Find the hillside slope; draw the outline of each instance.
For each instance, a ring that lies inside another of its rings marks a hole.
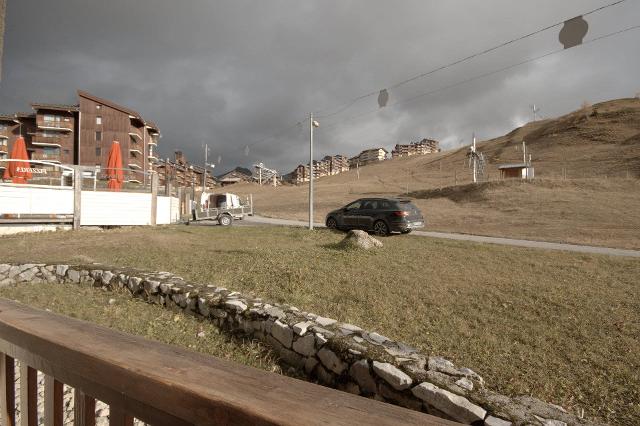
[[[640,248],[640,99],[620,99],[597,104],[557,118],[530,123],[501,137],[479,143],[478,147],[488,161],[487,174],[490,181],[498,180],[498,164],[522,161],[522,140],[526,140],[527,152],[531,154],[537,179],[532,182],[504,181],[468,187],[472,177],[467,160],[467,147],[424,156],[396,159],[360,168],[359,175],[355,170],[316,180],[316,220],[322,221],[327,212],[359,197],[410,195],[428,218],[428,229],[435,230],[631,248]],[[259,187],[253,183],[233,187],[233,191],[243,195],[252,193],[257,212],[274,217],[307,219],[308,186]]]

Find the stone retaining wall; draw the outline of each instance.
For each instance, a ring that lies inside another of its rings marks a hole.
[[[237,292],[213,285],[201,285],[190,283],[168,272],[149,272],[94,264],[90,265],[0,264],[0,286],[23,282],[50,284],[65,282],[111,289],[127,289],[133,296],[162,306],[206,319],[226,331],[247,336],[265,342],[278,353],[281,361],[312,380],[327,386],[467,424],[495,426],[510,425],[539,425],[544,426],[589,425],[593,423],[570,414],[560,407],[529,397],[510,398],[487,389],[481,376],[467,368],[460,368],[444,358],[426,355],[405,344],[356,326],[302,311],[293,306],[268,302],[259,298],[247,297]]]

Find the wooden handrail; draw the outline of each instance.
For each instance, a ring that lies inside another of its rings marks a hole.
[[[0,402],[3,425],[13,425],[10,416],[14,416],[12,358],[19,360],[27,368],[41,371],[50,377],[48,395],[54,394],[57,401],[45,402],[45,407],[61,407],[59,393],[51,379],[76,388],[76,425],[91,424],[93,397],[110,405],[110,424],[131,424],[133,417],[154,425],[206,425],[210,424],[259,425],[356,425],[453,425],[457,423],[306,382],[204,355],[119,332],[83,321],[46,312],[4,299],[0,299],[0,382]],[[45,419],[46,424],[57,424],[54,420]],[[31,407],[34,402],[29,400],[23,407]]]

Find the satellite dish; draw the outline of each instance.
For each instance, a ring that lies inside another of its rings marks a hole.
[[[582,44],[584,38],[588,31],[589,26],[582,16],[578,16],[564,22],[564,25],[559,34],[559,41],[563,44],[565,49],[568,49]]]
[[[386,106],[389,99],[389,95],[387,89],[382,89],[379,94],[378,99],[378,103],[380,108],[382,108]]]

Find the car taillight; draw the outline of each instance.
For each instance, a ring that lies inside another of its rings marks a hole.
[[[396,216],[403,217],[409,216],[409,212],[405,211],[396,211],[392,213]]]

